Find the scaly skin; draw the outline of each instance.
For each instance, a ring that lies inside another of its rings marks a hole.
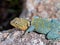
[[[26,29],[30,26],[30,22],[28,20],[21,18],[17,18],[17,17],[11,21],[10,24],[16,28],[20,29],[21,30],[25,30],[23,31],[28,30]]]
[[[56,40],[60,39],[60,22],[54,19],[51,20],[43,18],[40,18],[36,16],[32,18],[31,24],[30,26],[30,22],[25,19],[21,18],[16,18],[11,21],[11,25],[22,30],[26,31],[25,34],[29,32],[35,31],[39,33],[46,34],[48,35],[46,37],[49,39]],[[17,23],[17,24],[16,25],[16,23]],[[29,28],[28,29],[28,27],[29,27]]]
[[[37,19],[33,18],[31,24],[31,25],[35,27],[35,30],[34,31],[41,33],[46,34],[51,30],[52,24],[51,26],[51,21],[48,20],[48,19],[36,18]]]

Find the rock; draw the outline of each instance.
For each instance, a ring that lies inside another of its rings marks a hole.
[[[60,5],[59,7],[60,3],[60,0],[55,1],[57,0],[26,0],[24,4],[24,8],[22,14],[19,16],[30,20],[32,17],[36,15],[41,17],[44,18],[50,18],[54,19],[57,18],[58,19],[57,13],[58,14],[57,12],[60,10]]]
[[[47,45],[45,44],[47,43],[42,40],[48,41],[44,39],[46,38],[43,39],[43,34],[42,36],[37,34],[33,32],[31,32],[31,33],[24,35],[22,39],[22,45]]]
[[[11,30],[11,32],[7,31],[0,32],[0,45],[60,45],[60,41],[52,41],[52,40],[48,40],[45,38],[45,35],[42,34],[39,34],[35,32],[31,32],[26,34],[27,34],[22,36],[22,34],[24,33],[24,31],[19,31],[18,29],[10,29]],[[14,30],[12,31],[12,30]],[[22,37],[21,37],[22,36]]]

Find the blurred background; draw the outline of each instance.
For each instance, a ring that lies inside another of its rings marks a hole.
[[[13,18],[18,17],[19,17],[20,13],[21,13],[23,8],[22,9],[23,5],[23,2],[25,1],[21,0],[0,0],[0,31],[5,30],[12,28],[10,24],[9,23]]]

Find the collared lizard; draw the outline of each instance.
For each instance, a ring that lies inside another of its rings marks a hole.
[[[37,16],[34,16],[31,21],[31,22],[26,19],[22,18],[16,18],[11,21],[10,24],[15,27],[22,30],[26,31],[25,34],[29,32],[35,31],[39,33],[45,34],[47,38],[48,39],[55,40],[59,40],[60,38],[60,22],[58,20],[52,19],[51,20],[46,18],[41,18]]]

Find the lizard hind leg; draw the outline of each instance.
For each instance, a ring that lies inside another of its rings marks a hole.
[[[47,34],[47,38],[52,40],[56,40],[60,39],[60,34],[58,33],[60,30],[55,29],[57,30],[52,30]],[[58,39],[58,37],[59,37],[59,38]]]

